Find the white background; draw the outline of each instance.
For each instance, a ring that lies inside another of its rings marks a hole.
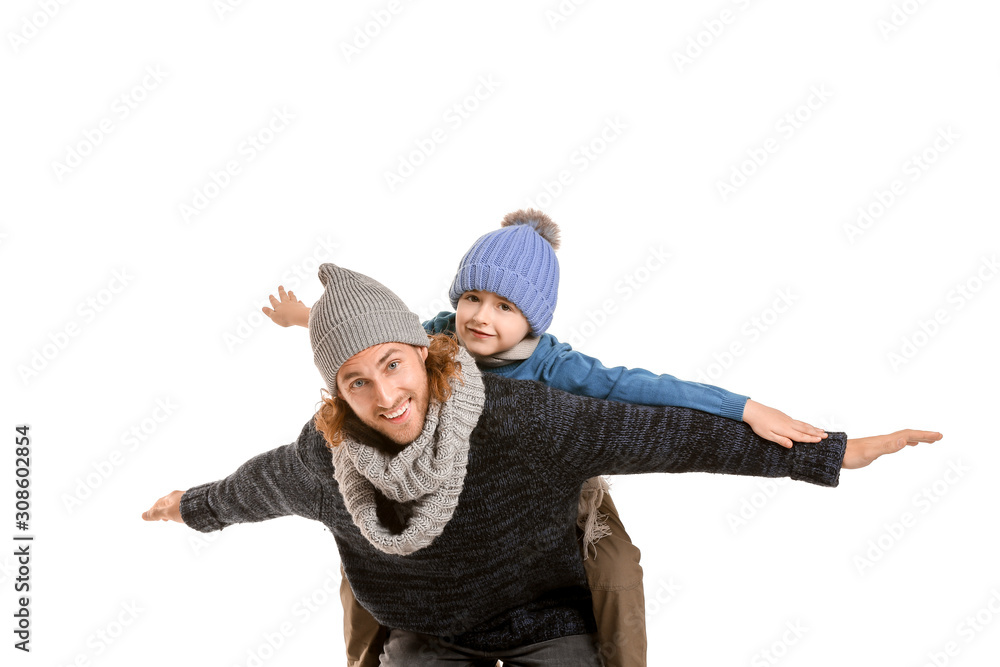
[[[203,537],[177,524],[144,524],[139,515],[164,493],[223,477],[255,453],[292,441],[315,408],[321,386],[304,329],[281,330],[258,313],[281,282],[309,303],[318,298],[317,257],[369,274],[392,288],[423,317],[438,311],[460,255],[508,212],[535,202],[562,227],[562,289],[551,333],[611,365],[640,366],[690,379],[712,372],[711,381],[815,424],[861,437],[910,427],[942,431],[946,438],[844,473],[838,489],[701,475],[616,478],[612,489],[624,522],[644,554],[650,665],[927,665],[993,665],[1000,650],[1000,549],[995,512],[998,299],[996,181],[1000,7],[985,0],[947,3],[838,2],[585,3],[562,16],[556,3],[402,3],[386,22],[387,3],[50,3],[15,0],[3,8],[0,275],[5,292],[2,489],[2,663],[42,665],[343,665],[338,563],[335,543],[320,524],[288,517]],[[32,427],[31,654],[14,650],[14,425]],[[421,163],[390,187],[385,176],[409,161]],[[851,235],[860,206],[881,213]],[[292,120],[269,131],[276,108]],[[240,170],[228,179],[218,175],[231,160]],[[723,198],[719,183],[741,184]]]

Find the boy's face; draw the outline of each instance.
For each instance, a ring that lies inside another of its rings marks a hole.
[[[347,360],[339,369],[336,379],[338,395],[345,401],[361,421],[399,445],[409,444],[419,436],[423,428],[430,396],[425,362],[429,348],[399,343],[383,343],[366,349]]]
[[[458,302],[456,313],[456,332],[471,352],[484,356],[489,356],[508,350],[517,344],[529,334],[530,327],[526,319],[519,309],[509,301],[492,292],[474,291],[465,291]]]

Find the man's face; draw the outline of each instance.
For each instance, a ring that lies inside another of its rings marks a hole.
[[[509,301],[492,292],[476,291],[467,291],[462,294],[456,309],[456,332],[464,343],[469,351],[482,356],[489,356],[508,350],[519,343],[530,332],[530,327],[526,319],[519,309]]]
[[[419,436],[423,428],[429,401],[429,389],[425,362],[429,348],[392,342],[376,345],[366,349],[347,360],[337,372],[337,394],[346,402],[361,421],[399,445],[409,444]]]

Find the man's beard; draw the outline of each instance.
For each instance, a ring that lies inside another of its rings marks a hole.
[[[343,432],[352,439],[358,442],[371,447],[389,456],[396,456],[411,443],[399,444],[378,430],[362,421],[348,405],[348,416],[344,419]],[[421,432],[424,427],[421,423]]]

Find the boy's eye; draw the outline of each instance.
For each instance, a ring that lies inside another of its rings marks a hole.
[[[472,294],[468,294],[465,298],[470,301],[473,302],[478,302],[479,300],[477,296]]]
[[[505,311],[512,312],[512,311],[511,307],[507,304],[500,304],[501,309]]]

